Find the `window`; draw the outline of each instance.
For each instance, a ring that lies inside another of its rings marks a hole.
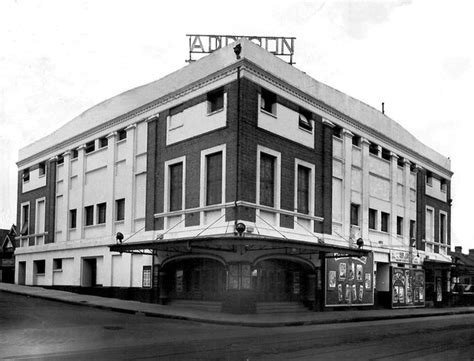
[[[410,165],[410,170],[411,172],[415,172],[416,171],[416,167],[417,167],[415,163],[412,162]]]
[[[152,286],[152,266],[143,266],[142,279],[142,288],[151,288]]]
[[[354,135],[352,138],[352,145],[359,147],[361,146],[361,137],[357,135]]]
[[[45,272],[45,260],[37,260],[33,262],[34,268],[34,273],[37,274],[44,274]]]
[[[427,172],[426,175],[426,184],[430,186],[432,186],[433,181],[433,177],[431,172]]]
[[[373,230],[377,229],[377,210],[369,208],[369,229],[373,229]]]
[[[299,213],[308,214],[310,213],[309,203],[310,199],[309,186],[310,188],[310,169],[304,166],[298,165],[297,170],[297,210]]]
[[[381,231],[384,232],[388,232],[389,230],[389,214],[384,212],[381,212]]]
[[[403,157],[399,156],[397,160],[397,163],[398,167],[404,167],[405,159]]]
[[[86,154],[89,153],[93,152],[95,149],[95,141],[91,141],[87,143],[86,142],[85,151]]]
[[[57,158],[57,164],[59,165],[64,163],[64,157],[61,153],[61,155],[58,155]]]
[[[275,207],[275,171],[276,157],[270,155],[262,152],[260,155],[260,204],[271,207]]]
[[[108,146],[108,141],[107,137],[103,137],[99,139],[99,148],[103,148]]]
[[[224,105],[224,90],[222,89],[218,89],[207,94],[207,102],[208,108],[207,110],[208,114],[223,109]]]
[[[343,129],[339,126],[335,125],[333,128],[333,136],[339,138],[341,138],[342,130]]]
[[[299,128],[309,131],[312,131],[313,128],[312,123],[312,117],[310,112],[304,109],[300,108],[299,111]]]
[[[261,92],[261,101],[260,106],[262,111],[263,110],[274,115],[276,115],[276,94],[264,89],[262,89]]]
[[[360,205],[352,203],[351,202],[350,215],[350,224],[358,226],[359,224],[359,217]]]
[[[409,234],[410,239],[415,238],[416,238],[416,221],[414,220],[410,220],[410,236]]]
[[[440,212],[440,237],[439,239],[440,243],[445,244],[447,243],[447,214],[442,212]]]
[[[434,236],[433,238],[434,232],[434,209],[426,207],[426,217],[425,234],[426,240],[430,241],[434,241]]]
[[[26,235],[30,232],[28,232],[29,228],[29,203],[25,203],[27,204],[22,204],[21,213],[21,229],[20,234],[22,235]]]
[[[115,219],[116,221],[120,221],[124,220],[125,216],[125,199],[119,199],[117,200],[116,201],[116,215]]]
[[[97,205],[97,223],[100,224],[106,223],[106,203],[101,203]]]
[[[46,171],[46,166],[45,162],[41,162],[39,165],[39,176],[44,176]]]
[[[57,270],[58,271],[62,270],[62,259],[58,258],[54,259],[53,260],[53,270]]]
[[[382,148],[381,157],[386,160],[390,160],[391,156],[391,152],[387,149],[386,148]]]
[[[401,217],[397,216],[397,235],[403,235],[403,217]]]
[[[127,138],[127,133],[125,129],[120,129],[122,130],[118,130],[117,133],[118,141],[119,141],[123,140]]]
[[[93,225],[94,217],[94,207],[92,206],[86,206],[85,209],[85,225],[88,226]]]
[[[445,179],[442,179],[440,182],[440,188],[441,192],[446,193],[447,191],[447,183]]]
[[[369,149],[369,153],[370,153],[377,156],[379,155],[379,147],[378,145],[374,143],[370,143]]]
[[[78,151],[77,149],[73,149],[72,152],[72,157],[70,158],[74,159],[77,159],[78,157]]]
[[[30,179],[30,172],[29,168],[25,168],[27,169],[24,169],[22,174],[23,182],[28,182]]]
[[[69,228],[71,229],[75,229],[77,225],[77,209],[71,209],[69,212],[70,219],[69,222]]]
[[[169,211],[181,210],[183,206],[182,201],[183,203],[183,163],[180,162],[169,166]]]
[[[222,152],[206,155],[206,205],[219,204],[222,202]]]

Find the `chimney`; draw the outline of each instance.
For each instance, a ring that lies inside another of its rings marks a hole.
[[[455,253],[462,253],[462,246],[455,246]]]
[[[382,114],[384,114],[384,102],[382,102]]]

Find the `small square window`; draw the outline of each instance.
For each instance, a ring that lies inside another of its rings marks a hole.
[[[117,200],[116,201],[116,221],[120,221],[124,220],[125,216],[125,199],[119,199]]]
[[[390,160],[391,156],[391,152],[387,149],[386,148],[382,148],[381,157],[386,160]]]
[[[86,142],[85,151],[86,154],[89,153],[93,152],[95,149],[95,141],[91,141],[87,143]]]
[[[398,167],[404,167],[405,161],[405,159],[403,157],[399,156],[397,160],[397,163]]]
[[[103,137],[99,139],[99,148],[102,148],[107,147],[108,143],[108,139],[105,137]]]
[[[333,128],[333,136],[337,138],[341,138],[342,134],[342,127],[335,125]]]
[[[371,143],[369,147],[369,153],[370,153],[377,156],[379,155],[379,146],[377,144],[373,143]]]
[[[61,153],[61,155],[58,155],[57,158],[57,164],[59,165],[64,163],[64,157]]]
[[[207,94],[208,109],[207,110],[208,114],[223,109],[224,105],[224,93],[223,89],[219,89],[214,91]]]
[[[30,179],[30,172],[29,168],[25,168],[27,169],[24,169],[22,174],[23,182],[28,182]]]
[[[359,147],[361,146],[361,137],[357,135],[354,135],[352,138],[352,145]]]
[[[39,165],[39,176],[44,176],[46,172],[46,166],[45,162],[41,162]]]
[[[264,89],[262,89],[261,92],[261,103],[260,105],[261,109],[265,111],[274,115],[276,115],[276,102],[277,104],[276,94]]]
[[[426,175],[426,184],[430,186],[432,186],[433,181],[433,177],[431,172],[427,172]]]
[[[77,149],[73,149],[72,152],[71,160],[72,159],[74,159],[78,158],[78,151]]]
[[[34,268],[34,273],[37,274],[44,274],[45,272],[45,260],[37,260],[33,262]]]
[[[58,258],[57,259],[53,259],[53,270],[62,270],[62,259]]]
[[[127,133],[125,129],[122,129],[117,132],[118,140],[119,141],[123,140],[127,138]]]
[[[313,130],[312,119],[311,113],[305,110],[300,108],[299,113],[299,124],[298,122],[299,128],[309,131],[311,131]]]
[[[446,193],[447,191],[447,184],[446,180],[442,179],[444,180],[441,180],[440,184],[440,188],[441,192]]]

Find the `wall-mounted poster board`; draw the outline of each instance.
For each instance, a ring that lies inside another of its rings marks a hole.
[[[423,269],[392,267],[391,278],[392,308],[421,307],[425,307],[425,274]]]
[[[373,282],[374,282],[373,271],[374,267],[373,262],[373,253],[369,253],[368,256],[360,257],[355,257],[335,254],[326,258],[326,269],[325,306],[329,307],[340,306],[365,306],[374,304],[374,291]]]

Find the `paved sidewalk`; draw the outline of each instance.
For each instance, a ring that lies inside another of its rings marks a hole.
[[[2,291],[74,304],[112,310],[120,312],[143,314],[149,316],[196,321],[200,322],[258,327],[271,327],[354,322],[394,319],[474,313],[474,307],[428,308],[401,309],[359,310],[316,312],[283,313],[273,314],[255,314],[239,315],[224,313],[217,313],[146,303],[87,295],[36,287],[24,286],[0,283],[0,298]]]

